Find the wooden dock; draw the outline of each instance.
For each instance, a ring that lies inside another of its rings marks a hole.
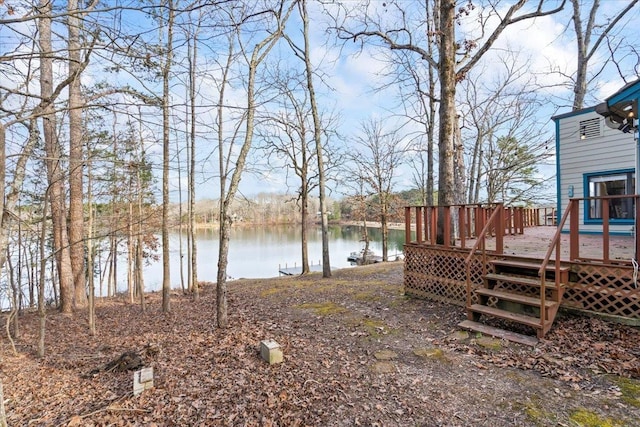
[[[302,267],[295,264],[293,267],[288,267],[285,263],[284,267],[279,266],[278,268],[279,276],[287,276],[300,275],[302,272]],[[318,263],[319,264],[311,264],[309,267],[311,272],[322,272],[322,264]]]

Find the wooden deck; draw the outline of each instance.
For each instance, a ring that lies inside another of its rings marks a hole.
[[[579,199],[572,199],[557,227],[546,224],[539,210],[530,212],[506,209],[500,204],[487,206],[409,207],[405,212],[407,242],[405,246],[405,292],[409,295],[466,306],[469,320],[476,321],[482,317],[502,318],[534,328],[539,339],[551,328],[558,309],[567,309],[589,314],[596,314],[627,323],[640,325],[640,285],[638,281],[638,266],[635,261],[639,246],[634,235],[615,235],[609,232],[609,218],[605,215],[601,234],[580,234],[579,229]],[[443,227],[444,235],[457,237],[441,243],[436,242],[436,224]],[[503,264],[510,266],[501,274]]]
[[[555,226],[536,226],[525,228],[523,234],[504,235],[503,250],[504,254],[540,259],[544,257],[556,230]],[[629,261],[635,257],[635,239],[633,235],[615,235],[609,237],[609,259],[614,260],[620,260]],[[580,258],[589,259],[603,259],[602,235],[579,235],[579,252]],[[561,260],[570,261],[569,251],[570,235],[564,232],[561,236]],[[495,238],[487,238],[486,243],[488,250],[495,250]],[[475,243],[476,239],[467,239],[467,246],[470,247]]]

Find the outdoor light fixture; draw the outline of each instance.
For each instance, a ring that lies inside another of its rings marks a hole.
[[[597,113],[605,118],[605,123],[609,128],[619,130],[625,133],[629,133],[637,128],[637,124],[635,122],[636,109],[634,103],[630,102],[622,105],[617,104],[614,106],[609,106],[607,102],[603,102],[595,107],[596,114]]]
[[[618,130],[622,131],[624,133],[629,133],[633,127],[633,124],[631,123],[627,120],[627,121],[618,127]]]

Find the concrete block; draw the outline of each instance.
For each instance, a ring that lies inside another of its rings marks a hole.
[[[148,367],[137,371],[133,372],[133,395],[135,396],[141,394],[145,390],[153,388],[154,384],[153,379],[153,367]]]
[[[272,340],[263,340],[260,344],[260,350],[261,358],[270,364],[275,364],[283,362],[283,353],[280,345],[276,341]]]

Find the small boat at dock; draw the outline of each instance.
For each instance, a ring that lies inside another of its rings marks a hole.
[[[361,251],[357,251],[351,252],[349,256],[347,257],[347,261],[358,264],[369,263],[375,263],[382,262],[382,257],[376,254],[372,250],[368,249],[369,250],[362,249]]]

